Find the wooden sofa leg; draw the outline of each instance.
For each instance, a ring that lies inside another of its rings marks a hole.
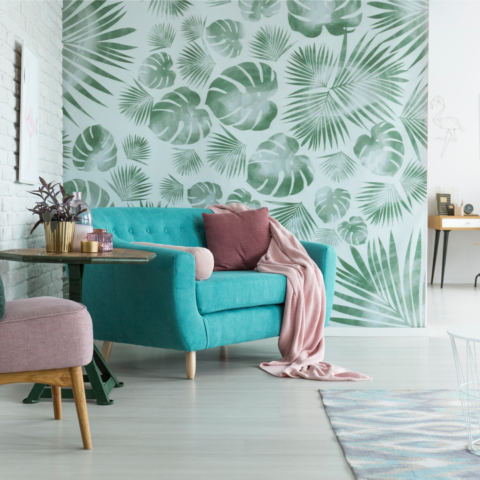
[[[220,349],[220,359],[223,360],[227,360],[228,358],[228,353],[227,346],[221,346]]]
[[[113,342],[108,341],[104,341],[102,347],[101,354],[105,361],[108,363],[111,355],[113,344]]]
[[[74,367],[70,369],[71,371],[73,388],[72,388],[81,432],[84,448],[87,450],[91,450],[92,446],[88,415],[84,385],[82,370],[82,367]]]
[[[52,385],[51,387],[52,397],[53,402],[54,416],[55,420],[61,420],[62,418],[62,408],[61,399],[62,401],[61,392],[61,387]]]
[[[193,352],[186,352],[186,368],[187,378],[190,379],[194,379],[196,371],[196,353],[195,351]]]

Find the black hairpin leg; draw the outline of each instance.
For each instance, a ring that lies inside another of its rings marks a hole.
[[[431,284],[433,284],[435,269],[437,256],[439,240],[440,236],[440,230],[435,230],[435,242],[434,249],[433,264],[432,269]]]
[[[446,261],[448,242],[448,240],[450,231],[449,231],[444,230],[444,240],[443,253],[442,268],[441,287],[442,289],[443,287],[444,281],[444,277]]]
[[[475,287],[477,287],[477,280],[480,275],[479,273],[475,278],[474,288]]]

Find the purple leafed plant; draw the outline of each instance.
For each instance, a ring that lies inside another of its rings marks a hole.
[[[48,183],[41,177],[39,177],[41,185],[38,190],[28,192],[34,195],[41,198],[41,201],[37,202],[34,208],[28,210],[39,216],[39,220],[35,224],[30,233],[31,233],[41,224],[49,222],[53,233],[57,225],[57,222],[75,222],[79,220],[79,215],[87,210],[84,209],[77,212],[75,207],[69,205],[74,196],[66,194],[64,187],[60,183],[56,184],[52,182]],[[60,199],[56,198],[60,195]]]

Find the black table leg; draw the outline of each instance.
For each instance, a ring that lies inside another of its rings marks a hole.
[[[450,231],[448,231],[444,230],[444,240],[443,253],[442,268],[441,287],[442,288],[443,288],[444,278],[446,259],[447,254],[448,240]]]
[[[435,269],[437,256],[439,240],[440,236],[440,230],[435,230],[435,242],[434,249],[433,264],[432,269],[431,284],[433,284]]]
[[[99,351],[95,345],[94,349],[92,362],[85,367],[86,375],[84,375],[84,381],[90,383],[91,388],[86,389],[86,399],[96,399],[98,405],[111,405],[114,401],[109,399],[109,394],[112,389],[123,387],[123,383],[118,381]],[[84,264],[69,264],[68,269],[70,300],[82,303],[82,284]],[[39,384],[35,384],[28,396],[23,401],[23,403],[29,404],[38,402],[40,398],[52,398],[51,388],[45,385]],[[71,388],[62,388],[62,398],[73,399],[73,393]]]

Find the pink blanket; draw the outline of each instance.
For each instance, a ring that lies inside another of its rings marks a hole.
[[[325,352],[324,328],[325,316],[325,290],[323,276],[317,265],[309,256],[297,238],[276,220],[270,217],[270,232],[272,238],[267,252],[260,260],[256,269],[260,272],[281,274],[287,277],[287,287],[283,322],[278,344],[282,358],[277,361],[260,363],[260,368],[277,377],[287,377],[329,381],[354,381],[371,380],[367,375],[350,371],[323,361]],[[216,205],[207,207],[218,214],[250,210],[245,204]]]

